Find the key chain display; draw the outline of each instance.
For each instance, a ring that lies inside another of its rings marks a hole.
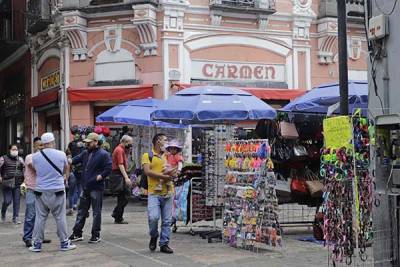
[[[351,139],[346,146],[340,148],[334,147],[327,147],[322,150],[320,175],[325,178],[324,199],[323,211],[324,213],[324,238],[331,254],[333,264],[345,262],[347,265],[351,265],[357,255],[361,261],[367,261],[366,248],[373,238],[372,229],[373,182],[368,170],[370,161],[369,146],[370,142],[368,128],[368,120],[361,117],[357,111],[351,119],[350,130],[352,132]]]
[[[225,147],[226,156],[225,165],[228,170],[225,181],[224,194],[223,238],[229,246],[251,250],[255,250],[261,247],[261,244],[277,247],[282,245],[281,231],[278,220],[278,203],[275,190],[276,180],[273,171],[273,165],[270,158],[271,148],[266,140],[248,140],[244,141],[238,141],[228,142]]]

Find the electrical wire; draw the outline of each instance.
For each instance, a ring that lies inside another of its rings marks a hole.
[[[374,0],[375,4],[377,8],[382,14],[386,16],[390,16],[394,11],[396,7],[398,0],[395,0],[395,2],[390,12],[389,13],[385,13],[378,4],[377,1],[378,0]]]
[[[376,69],[375,64],[377,56],[377,55],[379,51],[376,52],[371,42],[368,37],[369,19],[369,9],[370,1],[365,1],[367,2],[364,6],[364,18],[365,22],[364,27],[365,33],[367,40],[369,55],[369,57],[371,65],[371,77],[373,81],[374,91],[376,96],[378,97],[382,111],[382,114],[384,114],[384,108],[382,99],[378,93],[378,88],[376,80]],[[398,0],[396,0],[396,2],[390,14],[394,12],[393,11],[395,7]],[[380,9],[377,4],[376,0],[374,0],[379,10],[381,10]]]

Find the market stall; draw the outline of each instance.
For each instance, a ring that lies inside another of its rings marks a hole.
[[[276,136],[273,146],[272,157],[275,164],[275,171],[277,175],[277,191],[280,204],[280,217],[282,226],[299,225],[314,225],[315,231],[322,230],[314,223],[320,214],[320,207],[323,201],[322,196],[322,178],[320,174],[320,152],[324,143],[324,138],[322,126],[323,120],[327,114],[336,114],[340,108],[339,101],[339,85],[335,82],[317,87],[291,102],[280,110],[276,123],[270,122],[261,124],[265,136],[262,137],[272,139],[272,136]],[[349,100],[351,112],[360,107],[364,111],[368,101],[368,86],[366,81],[349,81]],[[316,238],[321,239],[320,234]]]
[[[227,193],[228,188],[225,183],[227,175],[227,167],[225,163],[227,154],[226,146],[233,138],[233,123],[246,120],[271,119],[276,116],[275,110],[262,101],[247,93],[240,90],[224,87],[219,87],[210,86],[206,87],[194,87],[183,90],[170,98],[152,114],[152,119],[170,122],[178,122],[184,124],[213,124],[214,126],[209,129],[202,132],[203,147],[198,161],[202,163],[204,172],[203,183],[205,187],[202,192],[205,197],[206,206],[213,207],[213,213],[214,225],[218,211],[223,211],[226,215],[231,207],[226,205]],[[253,238],[253,228],[248,225],[247,230],[236,224],[238,229],[244,236],[244,243],[252,242]],[[208,232],[202,236],[206,238],[222,238],[222,231],[226,232],[221,228],[216,231]],[[263,169],[262,166],[267,161],[259,161],[259,169]],[[253,192],[258,192],[259,188],[250,185]],[[260,222],[256,221],[257,229],[261,231],[261,226]],[[266,197],[266,195],[259,193],[258,197]],[[247,249],[255,246],[240,246]],[[260,171],[260,177],[267,174]],[[257,241],[262,241],[258,237]],[[263,241],[266,242],[264,237]]]

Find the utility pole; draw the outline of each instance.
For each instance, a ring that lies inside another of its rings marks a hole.
[[[338,42],[339,64],[339,75],[340,97],[340,103],[341,115],[349,115],[348,98],[348,66],[347,62],[348,58],[347,53],[347,33],[346,10],[346,0],[337,0],[338,29]]]

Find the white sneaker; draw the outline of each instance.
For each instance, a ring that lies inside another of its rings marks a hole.
[[[66,240],[68,241],[61,242],[61,245],[60,250],[63,251],[67,251],[72,250],[77,248],[77,246],[73,244],[72,244],[70,240]]]

